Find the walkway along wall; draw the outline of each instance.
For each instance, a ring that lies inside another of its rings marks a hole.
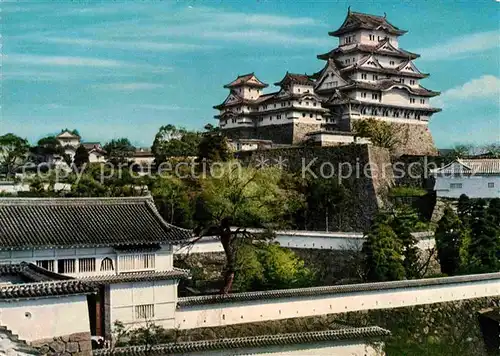
[[[415,280],[309,288],[232,294],[224,296],[206,296],[179,298],[175,319],[176,329],[191,329],[203,327],[215,327],[310,316],[315,316],[373,309],[387,309],[487,297],[495,297],[500,295],[500,273]]]

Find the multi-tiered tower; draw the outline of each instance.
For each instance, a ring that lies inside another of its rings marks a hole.
[[[282,88],[277,92],[262,95],[262,89],[266,87],[253,73],[238,78],[226,86],[232,91],[224,103],[215,107],[220,110],[219,120],[221,129],[229,131],[245,127],[260,138],[274,139],[274,132],[287,132],[285,143],[294,143],[304,137],[304,132],[322,129],[350,132],[356,120],[372,118],[390,123],[400,142],[399,153],[416,154],[434,154],[435,149],[428,125],[429,118],[441,109],[431,107],[428,99],[440,94],[420,86],[420,81],[428,76],[415,66],[414,61],[419,55],[399,48],[399,38],[407,32],[389,23],[385,17],[348,11],[346,18],[340,28],[328,34],[339,39],[339,45],[327,53],[316,56],[326,62],[322,70],[310,76],[287,73],[284,79],[276,84]],[[291,130],[282,130],[291,125]],[[258,129],[265,126],[265,130]]]

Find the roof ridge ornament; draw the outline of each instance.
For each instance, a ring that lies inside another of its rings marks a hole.
[[[384,12],[384,18],[385,20],[387,15],[386,12]]]
[[[352,14],[351,13],[351,6],[348,6],[348,15]]]

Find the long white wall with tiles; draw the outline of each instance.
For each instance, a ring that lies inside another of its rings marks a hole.
[[[278,231],[274,241],[284,247],[306,249],[346,250],[357,250],[361,249],[364,239],[362,233],[336,232],[306,231]],[[199,253],[224,252],[223,248],[219,240],[214,237],[204,237],[192,245],[184,246],[174,246],[174,254]],[[414,233],[418,240],[418,247],[424,250],[434,247],[435,242],[432,233],[424,232],[420,233]]]
[[[446,284],[406,287],[367,291],[355,291],[340,293],[334,293],[314,296],[275,298],[271,296],[255,300],[240,302],[227,302],[221,303],[184,306],[177,310],[175,317],[175,327],[181,329],[189,329],[203,327],[213,327],[263,321],[339,313],[373,309],[385,309],[485,297],[500,296],[500,273],[495,273],[493,279]],[[180,303],[184,298],[179,298]]]
[[[379,356],[384,355],[381,350],[381,346],[373,342],[337,341],[330,341],[313,344],[285,345],[263,347],[245,348],[225,350],[209,351],[201,353],[204,356],[234,356],[239,355],[252,356],[256,355],[279,356],[368,356]],[[199,356],[201,352],[185,353],[184,356]]]

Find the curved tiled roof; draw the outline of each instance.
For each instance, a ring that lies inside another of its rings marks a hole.
[[[40,282],[41,283],[30,283],[0,287],[0,300],[7,301],[15,301],[21,299],[27,299],[51,297],[66,295],[89,294],[95,292],[95,288],[89,284],[76,280],[68,280],[66,281]]]
[[[500,175],[500,159],[459,159],[444,167],[436,169],[431,172],[435,174],[446,175],[446,174],[453,175],[453,174],[457,175],[461,174],[466,175]]]
[[[34,264],[30,263],[23,262],[19,264],[4,265],[0,265],[0,275],[3,276],[7,276],[7,275],[20,277],[23,281],[28,282],[38,282],[58,280],[69,280],[73,278],[66,276],[53,272],[47,270]]]
[[[345,45],[337,47],[326,53],[317,55],[318,59],[326,60],[330,58],[334,58],[339,55],[355,52],[372,53],[394,57],[409,59],[415,59],[421,56],[419,54],[407,51],[401,48],[396,48],[389,44],[393,50],[386,50],[382,48],[389,40],[384,40],[375,45],[370,45],[357,43],[353,44]]]
[[[224,88],[231,88],[241,86],[243,85],[256,87],[260,88],[264,88],[268,86],[268,84],[262,82],[257,78],[253,72],[251,73],[246,74],[242,75],[239,75],[235,80],[228,84],[224,85]]]
[[[291,73],[287,72],[281,81],[274,83],[274,85],[279,86],[281,86],[289,84],[293,84],[308,85],[312,86],[314,85],[314,81],[310,79],[309,75],[303,74],[299,74]]]
[[[138,272],[124,273],[109,275],[104,275],[80,277],[79,280],[83,282],[90,283],[102,284],[125,283],[139,281],[145,281],[166,280],[187,278],[189,275],[189,271],[180,269],[173,268],[175,269],[170,271],[146,272]]]
[[[95,246],[115,246],[133,244],[148,244],[167,243],[192,238],[191,232],[166,223],[162,218],[157,210],[151,197],[131,197],[129,198],[0,198],[0,250],[40,248],[59,248]]]
[[[239,293],[224,295],[212,295],[178,298],[178,307],[198,305],[238,302],[268,299],[301,297],[359,292],[409,288],[442,285],[500,279],[500,272],[495,273],[438,278],[372,283],[367,283],[347,285],[340,285],[319,287],[295,289],[272,290],[268,291]]]
[[[395,75],[407,77],[421,78],[425,78],[430,75],[427,73],[404,72],[398,69],[392,68],[388,68],[360,67],[357,65],[352,65],[341,69],[341,73],[356,71],[365,71],[379,73]]]
[[[372,83],[364,82],[359,81],[353,82],[345,86],[337,88],[340,90],[345,90],[355,88],[380,91],[385,91],[390,89],[395,86],[403,88],[410,93],[415,95],[431,97],[436,96],[440,94],[439,92],[432,91],[420,86],[416,88],[407,85],[402,83],[397,82],[391,79],[384,79],[386,80],[381,80],[376,83]]]
[[[3,301],[11,302],[23,299],[43,298],[67,295],[88,294],[95,292],[95,287],[91,284],[54,273],[30,263],[22,263],[20,264],[0,266],[0,276],[15,276],[27,283],[0,284],[0,300]]]
[[[362,13],[349,11],[346,18],[340,28],[336,30],[328,33],[331,36],[338,36],[355,30],[362,29],[368,29],[375,30],[381,28],[386,32],[391,34],[398,35],[402,35],[408,31],[402,30],[388,22],[385,17]]]
[[[388,330],[375,326],[355,328],[349,327],[339,329],[283,334],[243,337],[213,340],[208,340],[185,342],[174,343],[152,346],[137,346],[118,348],[111,350],[94,350],[94,355],[134,355],[138,356],[147,355],[164,355],[235,349],[248,348],[277,346],[307,344],[321,342],[355,340],[365,340],[389,336],[390,332]]]

